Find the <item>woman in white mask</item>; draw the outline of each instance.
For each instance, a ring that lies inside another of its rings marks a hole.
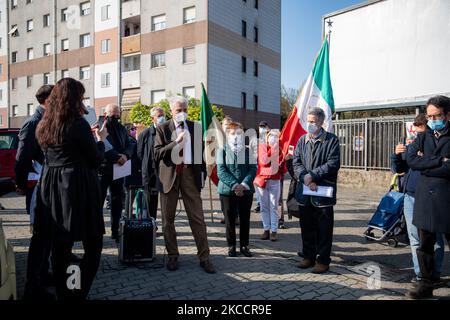
[[[226,229],[226,237],[229,249],[228,253],[230,257],[236,257],[236,218],[239,213],[240,220],[240,253],[246,257],[253,257],[249,249],[250,217],[251,206],[253,201],[253,195],[255,191],[253,185],[257,167],[256,164],[256,159],[252,159],[252,154],[245,145],[245,139],[242,125],[238,123],[233,122],[228,124],[226,131],[227,143],[224,148],[217,153],[217,166],[219,181],[218,190],[225,219]]]
[[[277,234],[279,221],[278,212],[278,205],[280,196],[281,188],[280,182],[287,170],[282,159],[282,151],[279,146],[279,142],[280,134],[279,130],[271,129],[267,135],[265,142],[260,144],[258,150],[258,167],[255,181],[256,191],[259,195],[262,220],[264,231],[260,239],[265,240],[277,241]]]

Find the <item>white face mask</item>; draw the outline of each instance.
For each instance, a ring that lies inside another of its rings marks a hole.
[[[187,113],[183,112],[176,114],[175,117],[175,121],[178,122],[182,122],[186,121],[188,117]]]
[[[227,139],[228,144],[233,152],[238,152],[242,150],[244,145],[243,142],[243,138],[242,134],[241,134],[231,133],[233,134],[228,134]]]
[[[259,131],[260,137],[262,137],[266,135],[268,130],[265,128],[260,128]]]
[[[307,130],[308,133],[310,134],[314,134],[318,131],[318,127],[317,126],[315,123],[308,123]]]

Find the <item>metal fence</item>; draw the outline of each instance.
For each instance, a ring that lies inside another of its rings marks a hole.
[[[392,117],[372,118],[348,120],[340,120],[334,121],[334,132],[340,138],[341,152],[341,164],[342,168],[373,170],[390,170],[390,156],[394,151],[396,145],[404,141],[406,134],[406,122],[410,122],[414,121],[415,116],[406,116],[404,117]]]

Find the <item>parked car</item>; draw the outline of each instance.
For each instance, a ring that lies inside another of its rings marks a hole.
[[[13,300],[17,299],[16,282],[16,278],[15,257],[12,245],[6,240],[5,235],[3,229],[2,221],[0,219],[0,300]]]
[[[10,186],[14,186],[15,182],[15,175],[14,168],[15,160],[19,142],[18,136],[20,129],[0,129],[0,187]]]

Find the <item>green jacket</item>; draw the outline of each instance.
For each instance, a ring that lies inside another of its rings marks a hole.
[[[253,184],[254,179],[256,174],[257,166],[256,160],[250,154],[250,149],[246,147],[237,155],[227,146],[224,147],[226,148],[218,150],[217,157],[217,169],[219,181],[218,189],[218,193],[225,196],[235,194],[232,190],[234,185],[243,183],[251,189],[244,192],[247,194],[253,194],[255,191]]]

